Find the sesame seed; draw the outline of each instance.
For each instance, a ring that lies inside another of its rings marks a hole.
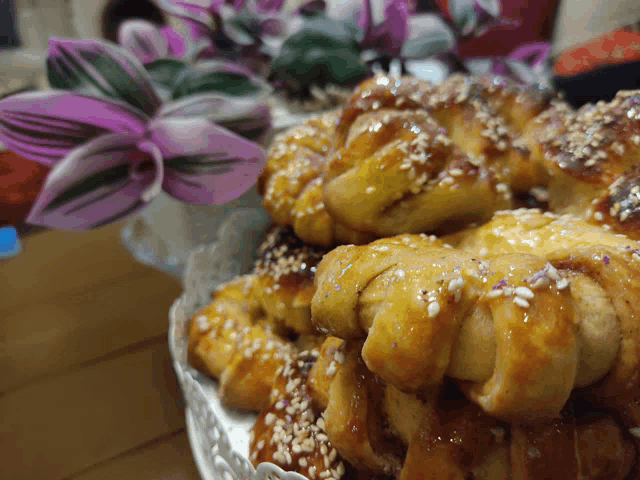
[[[308,470],[308,473],[311,479],[311,480],[315,480],[316,478],[316,468],[315,466],[311,466]]]
[[[514,303],[523,308],[527,308],[530,306],[529,302],[525,299],[519,296],[514,296]]]
[[[565,278],[561,278],[561,279],[557,281],[556,286],[558,290],[562,290],[566,289],[569,285],[569,281]]]
[[[459,290],[464,287],[465,283],[465,281],[462,277],[458,277],[449,281],[448,286],[447,288],[448,292],[453,293]]]
[[[502,289],[497,289],[487,292],[486,297],[489,298],[495,298],[501,296],[503,293]]]
[[[330,377],[334,375],[335,374],[337,370],[335,361],[331,361],[330,365],[327,368],[325,372],[326,375]]]
[[[535,295],[534,294],[528,287],[520,286],[515,288],[515,295],[525,299],[533,299]]]
[[[209,323],[208,318],[204,315],[200,315],[195,318],[196,325],[197,327],[200,332],[206,332],[209,328]]]
[[[266,414],[265,419],[265,423],[268,427],[269,426],[275,422],[276,418],[275,414],[274,414],[270,412]]]
[[[604,216],[602,212],[598,211],[596,212],[595,212],[593,216],[594,216],[595,220],[600,222],[604,220]]]
[[[428,305],[427,309],[429,318],[433,318],[439,314],[440,310],[440,306],[438,302],[437,301],[433,301]]]
[[[631,427],[633,428],[629,428],[629,433],[635,437],[638,438],[640,438],[640,427]]]

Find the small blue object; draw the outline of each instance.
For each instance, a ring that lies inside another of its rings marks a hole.
[[[22,247],[15,228],[11,226],[6,227],[0,227],[0,259],[14,257],[22,252]]]

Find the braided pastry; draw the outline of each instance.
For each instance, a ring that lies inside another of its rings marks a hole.
[[[272,461],[287,470],[292,470],[312,478],[377,478],[381,475],[406,480],[427,478],[464,480],[472,478],[476,480],[579,480],[632,479],[637,477],[637,455],[633,436],[616,421],[612,412],[572,396],[557,420],[534,425],[510,424],[489,416],[471,402],[450,382],[416,395],[402,392],[372,375],[366,368],[359,354],[362,344],[329,337],[319,351],[305,352],[281,368],[273,388],[270,405],[259,417],[251,437],[250,456],[254,466],[263,461]]]
[[[298,472],[313,480],[320,479],[331,480],[350,479],[375,480],[382,477],[368,475],[372,471],[363,465],[364,469],[355,469],[353,465],[346,462],[329,439],[326,429],[323,410],[315,407],[309,394],[308,381],[310,370],[314,367],[319,355],[318,349],[304,351],[292,358],[279,368],[276,374],[268,406],[261,412],[250,435],[250,460],[256,468],[262,462],[272,462],[285,470]]]
[[[607,398],[630,391],[638,384],[640,360],[640,257],[637,253],[638,243],[574,219],[525,210],[497,215],[494,220],[463,237],[452,238],[460,248],[452,248],[422,236],[404,236],[378,240],[367,246],[341,246],[324,256],[316,274],[317,290],[312,302],[312,318],[321,331],[344,339],[365,339],[361,355],[371,371],[402,391],[418,391],[441,382],[444,375],[459,380],[464,391],[488,413],[502,418],[531,421],[556,417],[575,386],[588,386],[598,382],[598,394]]]
[[[512,206],[511,191],[507,183],[524,183],[527,190],[532,184],[530,168],[520,148],[514,148],[511,127],[492,111],[487,102],[467,92],[465,82],[438,86],[406,77],[378,76],[361,84],[340,113],[335,112],[316,118],[277,137],[269,151],[269,161],[260,181],[265,207],[279,224],[292,225],[296,234],[307,243],[329,246],[338,243],[363,243],[377,237],[407,232],[443,232],[458,229],[470,223],[488,220],[494,211]]]
[[[316,344],[315,333],[310,321],[310,302],[314,291],[313,280],[316,266],[324,251],[305,246],[287,230],[277,227],[270,232],[259,250],[259,257],[251,273],[237,278],[217,289],[210,305],[196,313],[190,324],[188,350],[190,364],[220,381],[220,397],[230,406],[252,410],[260,410],[267,402],[276,369],[300,349]],[[289,340],[292,336],[297,338],[295,344]]]
[[[563,103],[557,103],[536,118],[525,140],[530,145],[533,162],[544,166],[549,175],[549,205],[554,212],[581,214],[595,223],[608,225],[616,231],[640,239],[640,171],[636,162],[640,155],[640,91],[618,92],[613,101],[584,106],[576,112]]]
[[[379,75],[362,83],[341,110],[316,118],[277,137],[269,153],[269,162],[260,182],[265,207],[281,225],[291,225],[298,236],[308,243],[328,246],[344,243],[364,244],[374,238],[404,233],[447,233],[488,219],[493,212],[519,205],[514,200],[530,193],[556,213],[574,214],[640,239],[640,170],[635,163],[640,153],[640,92],[620,92],[612,102],[585,106],[576,111],[546,90],[516,85],[502,77],[480,77],[453,75],[437,86],[414,78]]]

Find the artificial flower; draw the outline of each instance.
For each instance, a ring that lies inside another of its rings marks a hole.
[[[119,44],[131,52],[144,64],[163,58],[171,57],[180,58],[186,53],[186,43],[182,35],[173,28],[168,26],[160,27],[153,23],[145,20],[134,19],[123,22],[120,26],[117,33],[117,39]]]
[[[243,102],[224,95],[204,94],[188,97],[163,105],[153,89],[149,75],[133,55],[104,42],[96,41],[51,39],[48,60],[49,78],[64,88],[76,87],[76,91],[54,90],[16,94],[0,101],[0,141],[13,152],[52,168],[27,219],[28,223],[56,228],[85,230],[108,224],[135,213],[146,206],[162,189],[177,199],[196,204],[220,204],[238,197],[254,184],[264,164],[264,152],[258,145],[212,122],[210,118],[253,109],[255,105],[248,100]]]

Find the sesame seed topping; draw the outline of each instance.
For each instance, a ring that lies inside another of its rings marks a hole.
[[[529,300],[534,298],[534,294],[528,287],[520,286],[515,288],[515,295],[522,298]]]
[[[210,327],[208,319],[205,315],[200,315],[195,318],[196,325],[199,331],[202,332],[206,332]]]
[[[529,302],[525,299],[519,296],[514,296],[514,303],[523,308],[527,308],[530,306]]]
[[[569,285],[569,281],[565,278],[561,278],[556,282],[556,286],[558,290],[562,290],[566,289]]]
[[[436,301],[432,301],[432,302],[428,304],[427,310],[429,318],[433,318],[437,316],[439,314],[440,310],[440,306],[438,302]]]

